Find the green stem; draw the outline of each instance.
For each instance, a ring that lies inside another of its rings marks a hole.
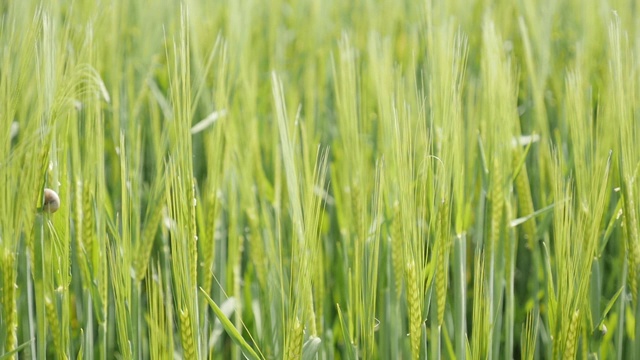
[[[466,286],[465,277],[466,271],[465,267],[466,251],[466,234],[459,234],[454,240],[453,249],[453,260],[452,264],[454,300],[454,326],[455,348],[457,359],[464,360],[466,356],[466,339],[463,334],[467,334],[466,327]]]

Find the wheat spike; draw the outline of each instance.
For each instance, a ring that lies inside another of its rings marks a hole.
[[[448,252],[449,240],[448,203],[443,200],[440,212],[440,223],[437,242],[437,254],[436,258],[437,263],[436,280],[437,308],[438,325],[442,325],[444,320],[444,316],[446,301],[447,286]]]
[[[58,313],[55,305],[51,297],[47,296],[45,298],[45,309],[47,321],[49,325],[50,332],[54,347],[59,359],[63,359],[67,357],[61,345],[61,340],[62,336],[60,326],[58,319]]]
[[[303,337],[303,329],[301,323],[296,317],[294,320],[290,322],[289,333],[287,339],[287,345],[285,349],[285,358],[289,360],[296,360],[301,358],[302,345]]]
[[[402,291],[403,277],[403,266],[404,262],[403,257],[403,248],[402,229],[400,209],[399,203],[397,202],[393,206],[394,216],[392,224],[391,252],[393,272],[394,272],[395,289],[397,298],[399,299]]]
[[[634,199],[633,188],[632,182],[626,178],[623,195],[625,210],[624,214],[625,224],[625,232],[627,236],[626,247],[626,251],[628,262],[628,281],[630,290],[632,294],[633,304],[633,308],[635,308],[637,301],[637,297],[638,287],[637,283],[638,279],[638,266],[640,263],[640,250],[638,242],[638,222]]]
[[[405,269],[407,289],[407,300],[408,304],[410,340],[412,355],[412,359],[416,360],[420,358],[420,343],[422,335],[421,330],[422,321],[421,318],[421,313],[418,292],[418,282],[415,263],[413,260],[407,262]]]
[[[153,206],[148,220],[143,229],[140,240],[137,246],[137,250],[134,259],[134,264],[136,279],[138,281],[142,281],[147,273],[147,269],[157,230],[162,217],[162,206]]]
[[[3,285],[2,298],[6,330],[5,349],[8,352],[15,349],[18,345],[17,336],[18,325],[17,320],[16,293],[16,276],[15,257],[13,253],[7,250],[6,250],[3,257],[4,257],[2,265],[3,279]],[[15,354],[10,357],[11,360],[16,358]]]
[[[577,342],[580,314],[579,310],[576,310],[572,315],[567,334],[566,341],[563,358],[566,359],[575,359]]]
[[[194,341],[194,333],[193,333],[191,321],[188,309],[185,308],[180,311],[180,333],[183,349],[183,354],[185,359],[197,359],[197,354],[196,347]]]
[[[190,273],[191,281],[191,285],[194,289],[197,285],[198,250],[197,248],[198,244],[198,240],[196,222],[196,208],[195,183],[195,179],[192,179],[191,194],[192,205],[189,211],[190,218],[189,239],[189,243],[188,247],[190,259],[189,269]]]
[[[533,204],[529,180],[527,171],[526,164],[523,164],[515,180],[515,188],[518,199],[518,210],[521,217],[533,214],[535,211]],[[522,226],[524,235],[527,240],[527,245],[530,249],[534,249],[536,238],[535,239],[536,225],[535,218],[532,218],[523,223]],[[513,160],[514,167],[521,162],[521,155],[514,153]]]

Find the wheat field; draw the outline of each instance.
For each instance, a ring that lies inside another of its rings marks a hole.
[[[635,359],[640,358],[640,186],[636,182],[640,160],[640,18],[640,7],[635,0],[396,0],[70,1],[0,0],[0,359]]]

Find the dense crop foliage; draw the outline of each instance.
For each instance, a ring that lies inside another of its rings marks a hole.
[[[640,357],[640,185],[636,183],[640,161],[640,7],[633,0],[401,1],[396,0],[64,1],[0,1],[0,358],[184,359],[431,359],[576,358],[636,359]],[[46,188],[58,193],[60,209],[42,206]]]

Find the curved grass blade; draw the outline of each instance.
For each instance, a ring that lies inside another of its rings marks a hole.
[[[0,355],[0,360],[4,360],[9,359],[15,354],[16,354],[24,348],[28,346],[33,340],[33,339],[30,340],[22,344],[13,350],[6,353],[2,355]]]
[[[319,350],[322,341],[319,337],[311,336],[304,344],[302,350],[302,360],[311,360],[316,359],[317,354]]]
[[[251,347],[241,335],[234,326],[224,313],[217,305],[202,288],[199,288],[211,306],[215,314],[218,318],[222,324],[224,328],[227,333],[231,338],[241,349],[244,355],[248,358],[252,360],[260,360],[261,358]]]

